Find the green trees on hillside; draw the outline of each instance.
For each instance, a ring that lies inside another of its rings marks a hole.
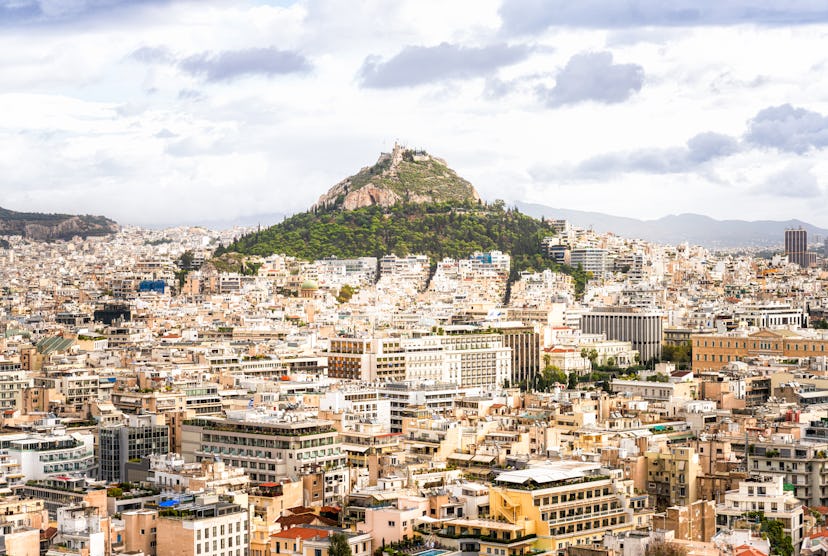
[[[522,270],[530,267],[539,270],[548,266],[548,262],[541,256],[541,239],[553,233],[547,224],[512,210],[498,208],[484,208],[474,205],[439,204],[400,204],[387,208],[372,206],[350,211],[323,211],[301,213],[265,230],[242,237],[228,247],[219,249],[216,254],[234,251],[244,254],[265,256],[274,253],[282,253],[311,260],[329,256],[345,257],[374,256],[380,257],[392,253],[402,256],[412,253],[425,253],[437,261],[445,257],[463,258],[475,251],[497,249],[511,254],[515,268]]]
[[[512,281],[524,270],[541,271],[547,268],[572,275],[577,295],[582,294],[591,274],[577,268],[557,264],[544,256],[541,243],[543,238],[555,234],[547,222],[530,217],[497,202],[487,206],[467,203],[398,204],[387,208],[372,206],[349,211],[326,209],[297,214],[270,228],[243,236],[231,244],[216,251],[216,256],[232,252],[248,255],[266,256],[277,252],[308,260],[334,256],[340,258],[367,256],[381,257],[393,253],[399,256],[417,253],[427,254],[434,262],[446,257],[464,258],[476,251],[500,250],[512,256]]]

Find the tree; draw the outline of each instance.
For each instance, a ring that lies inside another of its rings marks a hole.
[[[593,348],[594,349],[589,349],[587,353],[587,357],[590,361],[592,367],[595,367],[598,356],[598,354],[597,350]]]
[[[194,260],[194,253],[190,250],[186,250],[182,255],[179,262],[179,266],[183,269],[187,270],[191,270]]]
[[[653,541],[648,544],[645,551],[645,556],[687,556],[687,550],[680,545],[673,543],[658,541]]]
[[[339,293],[336,297],[336,300],[340,303],[345,303],[351,299],[355,292],[354,288],[348,284],[344,284],[340,289]]]
[[[769,541],[773,552],[782,556],[791,556],[793,552],[792,540],[790,535],[786,535],[784,531],[783,525],[780,521],[772,519],[768,519],[762,516],[763,523],[761,527],[762,531],[766,532]]]
[[[330,536],[329,556],[352,556],[352,551],[345,535],[340,533],[337,533]]]
[[[575,389],[577,388],[578,380],[577,374],[575,372],[571,372],[568,376],[568,383],[567,385],[568,389]]]

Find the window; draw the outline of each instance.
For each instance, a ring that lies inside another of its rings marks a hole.
[[[395,526],[395,521],[388,521],[388,526],[393,527]]]

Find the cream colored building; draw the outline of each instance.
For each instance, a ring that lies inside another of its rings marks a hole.
[[[248,510],[240,504],[224,501],[213,495],[204,495],[197,498],[194,504],[159,511],[157,531],[157,556],[244,556],[248,555],[249,539],[249,524],[250,516]]]

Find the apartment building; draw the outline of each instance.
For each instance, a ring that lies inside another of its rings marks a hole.
[[[595,463],[572,461],[560,461],[522,470],[505,472],[498,475],[490,489],[490,516],[517,525],[530,521],[535,521],[537,536],[553,536],[554,543],[553,549],[562,550],[572,546],[600,541],[606,532],[623,532],[642,526],[634,517],[630,502],[633,492],[633,481],[621,479],[619,471],[608,470]]]
[[[726,492],[722,501],[716,508],[718,528],[735,529],[745,525],[751,512],[762,512],[765,518],[778,521],[782,523],[785,534],[790,535],[795,551],[798,554],[804,531],[804,515],[803,504],[785,486],[783,477],[779,475],[763,474],[755,474],[739,482],[737,490]]]
[[[342,448],[338,434],[331,421],[272,414],[257,414],[252,412],[231,418],[198,418],[187,421],[182,425],[182,454],[187,461],[202,461],[207,458],[221,457],[229,466],[246,468],[252,482],[275,482],[285,477],[295,477],[322,469],[339,469],[345,466],[347,457]]]
[[[644,453],[647,465],[647,491],[654,500],[656,508],[663,511],[669,506],[687,506],[693,504],[697,498],[697,478],[701,473],[701,469],[699,456],[692,447],[678,446],[665,446],[659,451],[652,451]]]
[[[93,435],[74,432],[69,434],[63,427],[56,427],[46,432],[36,432],[24,433],[7,442],[8,457],[17,463],[21,474],[28,480],[40,480],[67,473],[89,473],[95,468]]]
[[[512,379],[512,349],[504,344],[504,335],[495,333],[462,333],[414,338],[335,338],[331,340],[328,356],[328,373],[330,377],[367,381],[397,382],[406,381],[434,381],[447,382],[463,386],[478,386],[491,387],[500,386]]]
[[[248,556],[250,512],[242,505],[222,499],[215,495],[204,495],[196,498],[195,503],[178,505],[160,510],[157,521],[157,556]]]

